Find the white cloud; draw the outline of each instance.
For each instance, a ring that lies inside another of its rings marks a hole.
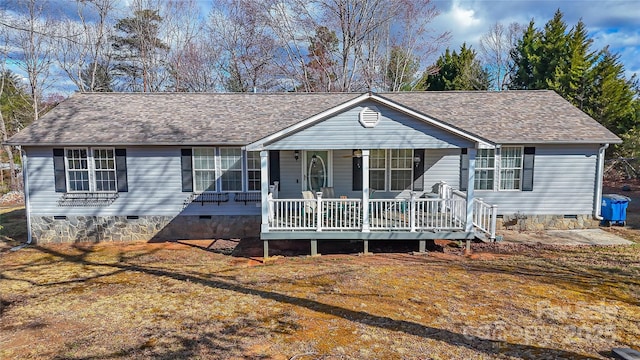
[[[506,25],[515,22],[527,25],[532,18],[538,28],[542,28],[548,20],[552,18],[556,10],[560,9],[569,28],[582,19],[594,41],[593,50],[599,50],[608,44],[613,52],[619,54],[629,77],[634,73],[640,74],[640,20],[637,0],[511,0],[436,0],[435,4],[442,13],[433,21],[437,31],[450,31],[452,36],[448,48],[457,49],[464,41],[478,51],[480,37],[496,22]]]

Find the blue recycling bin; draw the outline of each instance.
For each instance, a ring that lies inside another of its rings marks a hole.
[[[602,196],[601,211],[601,215],[603,218],[603,223],[607,225],[616,224],[625,226],[626,222],[626,211],[629,203],[631,199],[628,197],[616,194],[606,194]]]

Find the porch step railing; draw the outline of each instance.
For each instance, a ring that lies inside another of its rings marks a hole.
[[[497,205],[492,205],[485,202],[480,198],[474,198],[473,203],[473,220],[474,230],[484,236],[488,236],[491,241],[495,240],[496,236],[497,210]],[[445,182],[440,182],[438,185],[438,192],[442,198],[456,198],[465,200],[465,208],[462,214],[466,214],[466,193],[465,193],[450,186]]]
[[[478,198],[474,198],[473,222],[474,228],[489,237],[491,241],[495,240],[496,236],[497,209],[497,205],[492,205],[485,202]]]

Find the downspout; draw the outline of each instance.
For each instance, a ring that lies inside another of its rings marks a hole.
[[[595,219],[600,221],[603,220],[601,213],[602,191],[604,172],[603,174],[604,169],[605,151],[609,146],[609,144],[605,144],[599,148],[598,157],[598,161],[596,175],[596,190],[594,202],[594,207],[593,211]]]
[[[25,209],[27,225],[27,242],[18,246],[11,248],[11,251],[17,251],[31,244],[32,242],[31,216],[31,212],[29,196],[28,170],[28,158],[26,153],[24,149],[21,149],[22,164],[23,184],[23,188],[25,205]]]

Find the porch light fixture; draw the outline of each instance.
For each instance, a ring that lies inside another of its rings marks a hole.
[[[360,158],[362,157],[362,150],[356,149],[357,150],[353,150],[353,157]]]
[[[294,153],[294,157],[296,161],[299,159],[299,150],[295,150]]]
[[[419,156],[415,156],[413,159],[413,160],[415,167],[419,167],[418,166],[421,161],[421,158]]]

